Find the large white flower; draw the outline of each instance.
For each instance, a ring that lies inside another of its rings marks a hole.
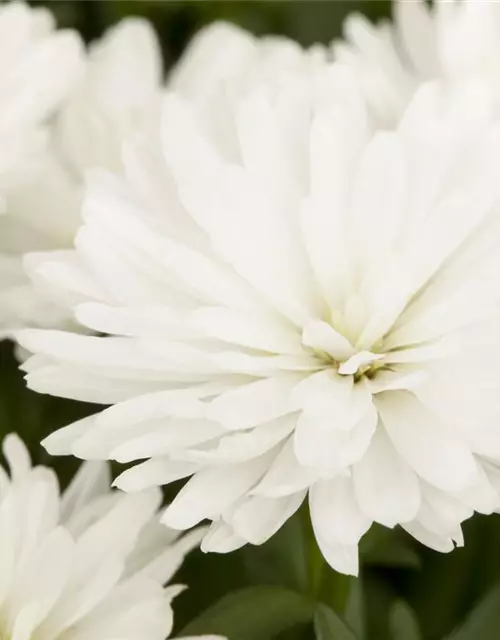
[[[110,490],[109,470],[106,463],[85,463],[65,492],[60,495],[56,474],[48,467],[32,467],[27,449],[16,435],[9,435],[3,441],[3,450],[10,467],[10,475],[0,466],[0,638],[7,640],[107,640],[114,637],[123,640],[165,640],[172,628],[173,620],[171,601],[184,587],[178,586],[163,587],[180,566],[185,556],[200,541],[200,531],[195,531],[183,537],[159,524],[156,513],[161,501],[160,490],[150,490],[132,495]]]
[[[394,23],[385,21],[373,26],[364,16],[353,14],[347,18],[344,29],[345,42],[334,43],[333,52],[336,59],[349,64],[356,70],[365,88],[367,97],[381,125],[392,127],[397,123],[413,94],[422,82],[432,79],[439,79],[448,90],[452,91],[465,82],[475,81],[478,86],[487,89],[500,103],[500,4],[494,1],[470,0],[437,0],[431,5],[422,0],[397,0],[394,4]]]
[[[66,297],[82,326],[109,335],[96,337],[53,331],[24,331],[19,341],[36,356],[26,363],[28,384],[38,391],[114,406],[51,435],[45,443],[50,453],[127,462],[148,459],[120,475],[117,486],[130,492],[193,475],[166,512],[163,522],[182,530],[208,517],[214,522],[201,548],[223,552],[248,542],[260,544],[270,537],[309,495],[312,522],[319,545],[333,568],[356,574],[358,541],[374,521],[390,527],[400,523],[420,541],[443,552],[462,542],[460,524],[476,510],[487,514],[499,506],[500,436],[500,340],[498,330],[500,299],[499,127],[491,125],[486,104],[476,105],[474,92],[465,92],[449,107],[434,84],[421,88],[395,132],[372,132],[363,100],[345,69],[333,66],[310,77],[299,75],[258,88],[236,102],[222,146],[205,133],[189,104],[174,94],[164,100],[160,147],[143,141],[127,146],[124,178],[95,174],[86,194],[83,225],[73,253],[38,261],[37,276]]]
[[[120,171],[122,141],[131,133],[148,127],[159,101],[162,75],[161,57],[156,37],[150,24],[140,19],[128,19],[115,26],[98,42],[91,45],[85,65],[85,71],[53,121],[50,130],[50,143],[45,155],[28,182],[23,183],[9,195],[4,216],[0,221],[0,287],[2,298],[0,306],[0,329],[11,330],[24,325],[55,326],[66,320],[67,312],[37,293],[25,275],[22,263],[23,254],[43,250],[63,250],[71,247],[79,224],[82,191],[85,171],[95,166]],[[50,72],[57,75],[57,64]]]

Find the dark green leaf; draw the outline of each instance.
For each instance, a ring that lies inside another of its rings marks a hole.
[[[449,636],[447,640],[497,640],[500,636],[500,586],[490,592],[473,610],[462,626]]]
[[[314,618],[314,624],[316,640],[358,640],[354,633],[342,619],[330,608],[324,605],[318,605]]]
[[[297,512],[271,539],[261,546],[247,546],[241,551],[245,561],[246,573],[250,582],[257,584],[268,584],[277,585],[289,588],[295,591],[306,593],[308,586],[308,560],[306,553],[305,533],[301,520],[300,512]]]
[[[270,640],[278,634],[299,624],[308,622],[312,619],[314,612],[314,605],[309,598],[288,589],[272,586],[259,586],[239,590],[226,595],[184,628],[180,636],[212,633],[225,636],[231,640]]]

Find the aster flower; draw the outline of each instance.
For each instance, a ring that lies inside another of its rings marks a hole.
[[[347,18],[344,28],[345,40],[333,43],[333,53],[336,60],[349,64],[355,69],[364,86],[367,98],[381,126],[393,127],[397,122],[420,83],[438,78],[446,88],[451,91],[464,82],[473,82],[493,95],[498,104],[500,97],[500,5],[496,2],[485,2],[474,0],[437,0],[431,5],[422,0],[397,0],[394,4],[394,22],[384,21],[377,25],[371,24],[367,18],[358,14],[353,14]]]
[[[161,491],[151,490],[131,495],[110,491],[109,469],[105,463],[85,463],[64,493],[60,495],[55,473],[48,467],[32,467],[27,449],[17,435],[8,435],[3,442],[3,450],[10,468],[10,474],[0,466],[0,637],[29,640],[102,640],[113,637],[128,640],[164,640],[171,631],[173,620],[171,601],[184,587],[178,586],[163,587],[180,566],[186,554],[199,543],[200,531],[194,531],[182,537],[159,524],[156,513],[161,501]]]
[[[0,289],[2,297],[1,319],[7,314],[6,322],[10,321],[11,306],[8,293],[3,290],[5,281],[16,283],[23,277],[19,263],[5,253],[20,240],[4,223],[8,197],[11,191],[30,181],[39,163],[46,140],[45,124],[47,119],[59,107],[78,78],[81,65],[81,45],[77,35],[69,31],[56,31],[51,14],[43,8],[32,8],[24,2],[0,3]],[[3,328],[0,323],[0,336]]]
[[[84,225],[77,237],[75,251],[56,260],[49,256],[37,264],[38,277],[65,294],[80,324],[104,337],[28,329],[18,335],[22,345],[36,355],[25,364],[29,386],[38,391],[113,406],[53,434],[44,442],[50,453],[139,463],[118,477],[118,487],[131,492],[192,476],[162,517],[165,524],[183,530],[208,517],[213,522],[201,548],[221,552],[267,540],[308,497],[315,536],[327,561],[339,571],[356,574],[358,567],[357,543],[374,522],[390,527],[400,524],[421,542],[444,553],[463,543],[460,524],[475,511],[490,513],[499,506],[500,437],[499,318],[500,309],[499,126],[491,124],[489,111],[466,90],[450,106],[433,84],[419,90],[395,132],[372,132],[362,96],[346,69],[333,66],[307,78],[299,74],[258,88],[233,103],[233,116],[221,145],[206,133],[189,103],[174,94],[164,99],[160,151],[143,140],[126,147],[125,179],[103,173],[92,176],[84,201]]]
[[[71,247],[80,221],[80,209],[84,174],[89,168],[98,167],[119,171],[121,167],[121,148],[123,139],[135,131],[147,127],[160,95],[162,74],[161,56],[155,34],[148,22],[138,19],[128,19],[109,30],[100,41],[90,46],[84,70],[51,124],[49,145],[30,179],[9,194],[0,229],[0,288],[2,295],[0,314],[0,328],[7,332],[24,325],[57,326],[68,321],[67,311],[51,299],[39,294],[25,275],[22,260],[25,253],[46,250],[64,250]],[[58,74],[56,64],[50,74]]]

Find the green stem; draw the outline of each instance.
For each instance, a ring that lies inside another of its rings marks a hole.
[[[321,585],[320,600],[329,606],[342,616],[344,615],[347,607],[350,591],[354,578],[337,572],[325,564],[325,568]]]

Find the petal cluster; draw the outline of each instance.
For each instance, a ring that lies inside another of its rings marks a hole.
[[[159,44],[152,26],[145,20],[130,18],[110,29],[101,40],[91,45],[85,60],[80,61],[83,73],[72,72],[76,78],[51,124],[49,143],[34,170],[28,176],[26,163],[21,167],[28,178],[9,195],[4,218],[0,223],[0,284],[3,300],[0,315],[0,324],[5,335],[22,326],[72,327],[65,303],[55,292],[37,287],[37,275],[29,283],[24,271],[36,272],[39,251],[52,250],[54,258],[71,247],[81,220],[80,210],[85,175],[90,170],[101,168],[121,173],[123,169],[122,149],[128,139],[150,132],[156,125],[164,82]],[[293,41],[278,37],[256,38],[243,30],[225,23],[215,23],[199,33],[168,78],[167,84],[192,102],[208,128],[222,137],[226,135],[226,119],[231,116],[230,103],[233,97],[252,87],[294,72],[307,76],[326,64],[328,57],[327,50],[319,46],[306,50]]]
[[[16,435],[4,438],[3,450],[10,468],[10,473],[0,466],[0,637],[16,640],[105,640],[112,637],[127,640],[165,640],[173,625],[171,601],[184,588],[179,586],[164,587],[180,566],[186,553],[198,544],[201,536],[198,530],[183,536],[160,525],[156,513],[161,501],[161,491],[154,490],[128,495],[110,490],[109,468],[105,463],[86,462],[67,489],[61,495],[55,473],[47,467],[32,467],[27,450]]]
[[[16,326],[19,318],[39,315],[43,316],[45,309],[33,295],[26,297],[25,292],[30,289],[17,254],[33,239],[34,234],[21,220],[13,224],[9,215],[9,201],[14,191],[25,190],[34,178],[43,159],[44,151],[48,136],[47,121],[56,112],[78,80],[82,65],[82,48],[79,37],[71,31],[57,31],[51,14],[45,8],[32,8],[23,1],[0,4],[0,293],[2,300],[0,311],[0,338],[9,327]]]
[[[37,291],[25,275],[25,271],[36,259],[36,254],[32,255],[23,267],[23,258],[28,253],[47,250],[62,251],[70,248],[81,220],[80,209],[85,172],[93,168],[105,168],[119,171],[121,167],[121,152],[124,138],[147,127],[154,116],[161,90],[162,68],[159,46],[152,28],[147,22],[139,19],[128,19],[109,30],[101,40],[91,45],[86,57],[80,56],[78,70],[70,65],[65,51],[53,51],[56,56],[70,66],[72,83],[67,85],[55,115],[47,126],[47,141],[33,169],[28,175],[26,163],[20,164],[25,176],[22,184],[10,190],[0,224],[0,286],[2,290],[0,325],[6,332],[25,325],[60,326],[68,322],[67,310],[58,305],[59,301]],[[61,82],[58,62],[50,59],[46,74]],[[36,106],[41,102],[36,87],[29,78],[32,93],[28,97]],[[0,124],[8,123],[0,112]],[[15,9],[15,5],[6,5],[5,11]]]
[[[238,94],[232,101],[224,132],[208,129],[195,104],[173,93],[165,97],[158,135],[128,144],[122,176],[101,173],[92,177],[84,199],[84,224],[76,239],[76,250],[58,258],[40,256],[38,277],[65,297],[81,326],[101,336],[35,330],[20,332],[20,343],[36,355],[25,364],[29,386],[39,391],[113,406],[51,435],[45,443],[50,453],[137,463],[118,478],[118,487],[133,492],[192,476],[163,516],[164,523],[183,530],[208,517],[213,523],[201,546],[220,553],[268,539],[308,497],[313,527],[323,554],[333,567],[348,574],[358,572],[358,542],[374,521],[389,527],[401,524],[417,539],[442,552],[462,543],[461,523],[475,512],[490,513],[499,507],[500,340],[497,329],[500,311],[499,202],[500,130],[485,104],[477,105],[474,91],[464,87],[450,104],[435,83],[418,90],[395,131],[374,131],[371,113],[351,72],[333,64],[306,75],[296,71]]]

